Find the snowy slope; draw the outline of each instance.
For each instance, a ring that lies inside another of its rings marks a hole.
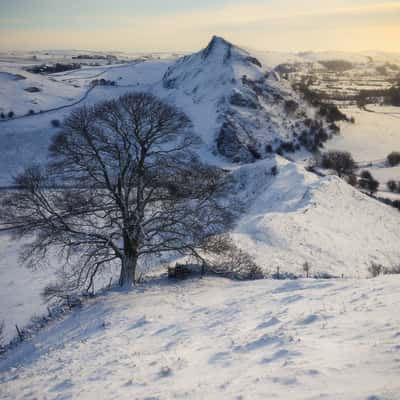
[[[50,140],[57,130],[51,124],[52,119],[62,121],[73,109],[85,105],[93,104],[100,101],[117,97],[127,92],[138,90],[148,91],[153,86],[160,81],[167,68],[171,63],[170,59],[128,64],[117,66],[85,69],[84,71],[78,70],[68,75],[68,82],[63,82],[63,77],[58,74],[57,79],[60,80],[55,82],[43,77],[39,77],[45,81],[43,92],[31,94],[43,98],[43,93],[50,92],[51,85],[57,85],[59,97],[65,92],[65,88],[72,88],[75,83],[81,85],[80,94],[61,104],[58,97],[51,97],[43,113],[5,121],[0,121],[0,144],[1,148],[0,165],[0,186],[7,186],[12,184],[12,178],[28,165],[46,160]],[[0,101],[9,102],[13,104],[20,104],[13,109],[25,110],[26,104],[21,101],[20,92],[7,89],[7,96],[0,96]],[[114,87],[104,87],[100,86],[90,89],[90,81],[100,73],[100,78],[117,81],[118,85]],[[73,104],[82,99],[82,101],[75,105],[48,112],[46,110],[67,104]],[[26,115],[27,110],[22,113]],[[0,91],[2,86],[0,81]]]
[[[40,294],[44,287],[54,279],[54,268],[42,269],[33,271],[24,267],[19,261],[18,253],[22,243],[11,239],[10,236],[3,233],[0,236],[0,280],[1,284],[0,291],[0,321],[5,321],[5,329],[2,340],[0,344],[8,343],[16,334],[15,324],[22,328],[30,323],[32,316],[41,316],[47,313],[46,307]]]
[[[37,113],[46,109],[64,105],[70,103],[84,93],[84,89],[61,82],[57,82],[53,79],[41,75],[29,73],[18,68],[6,67],[0,66],[0,111],[7,115],[11,110],[17,116],[26,115],[31,110]],[[37,92],[28,92],[32,88],[36,88]]]
[[[200,112],[204,117],[204,110],[213,109],[207,119],[214,127],[207,124],[207,130],[198,129],[203,140],[213,150],[236,162],[249,162],[265,157],[268,153],[280,150],[284,144],[291,146],[293,150],[299,150],[305,142],[313,143],[323,128],[328,136],[333,134],[327,123],[320,119],[321,126],[314,126],[315,111],[309,107],[291,87],[289,82],[280,80],[279,75],[262,65],[260,61],[245,50],[239,48],[219,37],[214,37],[206,48],[195,54],[181,58],[171,65],[163,78],[163,88],[167,90],[167,96],[173,98],[176,103],[185,109],[192,108],[194,114]],[[308,140],[299,140],[302,135]],[[157,93],[163,94],[161,88]]]
[[[238,245],[254,256],[260,266],[269,273],[275,273],[278,266],[281,273],[304,274],[302,266],[305,262],[309,263],[312,275],[327,274],[349,277],[369,277],[368,267],[374,262],[392,268],[400,263],[400,231],[399,226],[400,216],[398,211],[364,195],[340,179],[334,176],[322,178],[306,171],[296,163],[277,157],[278,176],[274,177],[270,175],[271,168],[274,164],[273,160],[265,160],[249,166],[242,167],[234,172],[238,181],[238,197],[245,200],[246,212],[238,222],[233,235]]]
[[[128,293],[111,293],[74,312],[64,320],[53,323],[32,340],[24,343],[0,361],[0,399],[130,399],[192,399],[363,400],[398,400],[400,364],[399,358],[400,318],[398,311],[400,277],[385,277],[371,280],[335,280],[263,281],[240,283],[217,279],[196,279],[177,284],[157,282]]]

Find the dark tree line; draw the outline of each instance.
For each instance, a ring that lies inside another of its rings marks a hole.
[[[30,243],[24,247],[23,259],[36,266],[56,250],[65,262],[61,282],[47,291],[49,296],[59,291],[67,292],[82,287],[90,288],[96,275],[116,262],[120,269],[120,285],[128,287],[135,283],[138,262],[144,258],[170,253],[176,255],[188,255],[203,259],[209,254],[228,253],[232,249],[222,234],[232,225],[232,214],[221,200],[224,184],[224,171],[202,164],[192,150],[195,144],[191,132],[191,122],[184,113],[148,94],[126,94],[116,100],[104,102],[94,106],[77,109],[62,124],[61,130],[54,138],[50,147],[50,161],[46,165],[29,167],[14,180],[19,189],[4,195],[1,202],[0,220],[3,227],[10,228],[17,237],[30,237]]]

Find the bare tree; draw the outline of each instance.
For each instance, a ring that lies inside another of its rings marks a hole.
[[[76,110],[63,122],[62,129],[55,137],[50,147],[50,160],[47,165],[28,168],[16,180],[19,189],[5,195],[1,203],[0,220],[4,226],[12,228],[17,237],[31,236],[31,242],[24,247],[23,259],[32,265],[36,265],[55,250],[64,258],[65,262],[62,272],[62,285],[46,290],[50,295],[59,290],[70,291],[82,287],[91,288],[95,275],[115,262],[120,266],[120,285],[128,287],[135,283],[138,260],[145,257],[170,253],[200,257],[202,253],[221,251],[212,238],[228,229],[232,221],[232,214],[221,203],[224,174],[221,170],[202,164],[191,150],[194,143],[190,133],[191,123],[186,115],[149,94],[126,94],[115,100]]]

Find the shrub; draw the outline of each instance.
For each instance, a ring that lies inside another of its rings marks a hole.
[[[358,183],[359,183],[360,188],[367,190],[371,195],[375,193],[378,189],[380,184],[377,180],[375,180],[369,171],[362,171],[361,176],[361,178]]]
[[[390,268],[386,268],[383,273],[387,275],[400,274],[400,265]]]
[[[347,121],[349,120],[347,116],[339,110],[339,108],[334,104],[321,104],[319,110],[319,114],[321,117],[325,117],[328,122],[332,123],[338,121]]]
[[[278,174],[278,170],[277,166],[273,166],[271,169],[271,171],[270,171],[272,176],[276,176]]]
[[[286,152],[291,153],[292,153],[296,150],[295,149],[293,142],[283,142],[281,145],[281,149]]]
[[[266,145],[265,150],[267,153],[272,153],[273,151],[272,145],[271,144],[267,144],[269,145]]]
[[[311,268],[310,264],[307,262],[306,261],[303,265],[303,270],[306,275],[307,278],[309,278],[309,275]]]
[[[14,113],[13,111],[10,111],[7,116],[9,117],[7,118],[13,118],[15,114]]]
[[[35,113],[36,112],[32,109],[29,110],[27,115],[34,115]]]
[[[219,258],[216,262],[207,264],[208,271],[237,280],[250,280],[263,279],[265,276],[263,271],[249,254],[239,249],[229,240],[228,247],[224,253],[224,256]]]
[[[387,186],[390,191],[392,192],[396,192],[399,188],[398,189],[398,185],[395,180],[391,180],[387,182]]]
[[[253,156],[254,159],[258,160],[262,158],[261,154],[259,152],[254,146],[250,145],[249,144],[248,149],[249,153]]]
[[[55,119],[51,120],[51,125],[56,128],[60,127],[61,125],[60,121],[58,119]]]
[[[368,270],[372,277],[376,277],[382,274],[384,269],[383,265],[372,263]]]
[[[360,177],[363,179],[369,180],[373,179],[372,175],[369,171],[365,170],[361,172]]]
[[[381,265],[373,263],[369,268],[368,270],[370,273],[372,277],[376,277],[380,275],[391,275],[400,274],[400,265],[392,267],[393,268],[387,268]]]
[[[299,107],[299,105],[296,101],[292,100],[286,100],[284,104],[285,111],[287,114],[291,114],[295,112],[296,112]]]
[[[392,167],[396,166],[400,164],[400,152],[392,152],[387,156],[387,160],[388,164]]]
[[[352,175],[356,168],[356,164],[352,156],[349,152],[334,151],[330,151],[323,154],[319,163],[322,168],[329,169],[336,171],[340,177],[344,175]]]
[[[0,114],[0,118],[3,119],[5,119],[6,116],[5,116],[4,112],[1,112]]]

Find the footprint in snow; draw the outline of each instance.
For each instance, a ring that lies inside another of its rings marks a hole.
[[[72,388],[74,385],[70,379],[67,379],[53,386],[50,390],[51,392],[55,392],[62,391]]]
[[[272,345],[278,343],[280,343],[280,339],[275,336],[271,336],[265,335],[257,339],[249,342],[243,345],[239,345],[234,347],[233,350],[236,352],[248,352],[253,351],[265,346]]]
[[[266,363],[270,363],[276,361],[278,361],[289,356],[289,351],[285,349],[283,349],[276,352],[270,357],[266,357],[261,360],[261,363],[266,364]]]
[[[279,324],[281,322],[278,318],[274,317],[271,318],[271,319],[265,322],[263,322],[257,326],[257,329],[261,329],[268,328],[275,325]]]
[[[301,295],[292,295],[287,297],[286,297],[281,300],[281,303],[289,304],[292,303],[302,300],[304,297]]]
[[[209,364],[212,364],[221,363],[225,365],[230,365],[231,358],[231,354],[228,352],[218,352],[210,357],[208,361]]]
[[[319,316],[315,314],[310,314],[310,315],[306,317],[306,318],[302,320],[297,323],[299,325],[306,325],[311,324],[319,320]]]
[[[139,319],[127,329],[129,330],[133,330],[141,327],[145,325],[150,323],[146,318],[144,315],[143,317]]]

